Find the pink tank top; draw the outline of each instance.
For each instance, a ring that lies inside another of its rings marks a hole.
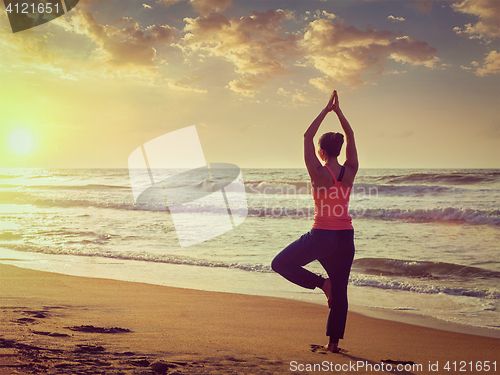
[[[331,188],[312,188],[312,193],[315,205],[315,213],[314,222],[312,228],[315,229],[340,230],[353,229],[351,217],[348,212],[349,200],[351,189],[350,187],[344,187],[341,182],[336,180],[332,171],[327,165],[326,167],[332,176],[334,184]]]

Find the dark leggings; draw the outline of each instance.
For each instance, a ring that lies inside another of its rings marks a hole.
[[[328,319],[326,335],[330,337],[331,343],[343,338],[345,327],[348,307],[347,288],[350,271],[354,256],[354,230],[335,230],[313,229],[311,231],[303,235],[297,240],[289,245],[274,258],[271,265],[273,270],[297,285],[310,289],[321,288],[326,279],[307,270],[303,266],[315,260],[319,261],[326,271],[332,284],[331,307]]]

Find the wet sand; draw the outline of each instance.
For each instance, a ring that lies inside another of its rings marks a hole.
[[[341,340],[342,353],[328,353],[320,347],[326,343],[325,328],[328,310],[325,306],[270,297],[200,291],[102,279],[84,278],[36,271],[0,264],[0,374],[25,374],[36,373],[59,374],[247,374],[365,373],[428,374],[477,373],[477,364],[484,366],[480,373],[494,373],[492,362],[496,360],[498,373],[500,339],[445,331],[374,318],[349,312],[345,340]],[[490,371],[484,371],[485,361],[489,361]]]

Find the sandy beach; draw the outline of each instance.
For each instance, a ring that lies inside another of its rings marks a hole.
[[[478,373],[476,366],[490,365],[490,373],[495,373],[492,362],[498,360],[499,339],[444,331],[373,318],[350,312],[348,317],[346,339],[341,341],[342,354],[327,353],[320,347],[326,343],[324,331],[328,307],[277,298],[200,291],[102,279],[86,278],[29,270],[7,265],[0,265],[1,311],[0,326],[0,374],[47,373],[52,374],[260,374],[351,373],[446,374],[458,372]]]

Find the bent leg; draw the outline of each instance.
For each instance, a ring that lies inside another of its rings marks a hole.
[[[288,280],[302,287],[310,289],[321,288],[325,280],[324,278],[305,269],[303,266],[317,259],[317,253],[315,250],[314,241],[310,232],[305,234],[281,251],[273,260],[271,264],[272,269]]]

